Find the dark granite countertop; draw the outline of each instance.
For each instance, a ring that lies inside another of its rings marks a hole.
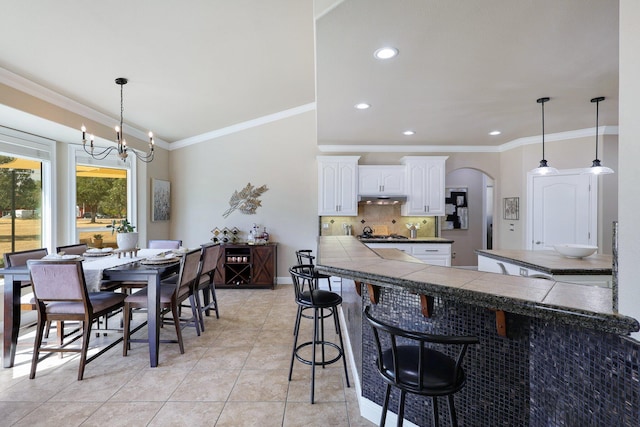
[[[475,250],[477,254],[490,258],[541,271],[553,275],[612,275],[612,255],[596,254],[580,259],[566,257],[554,251],[547,250],[541,251],[515,250]]]
[[[436,296],[482,307],[510,312],[547,320],[624,335],[640,330],[640,325],[636,319],[613,312],[612,289],[549,280],[499,274],[388,259],[365,246],[360,240],[351,236],[333,236],[329,237],[319,237],[317,267],[321,271],[337,276],[381,286],[403,288],[421,294]]]

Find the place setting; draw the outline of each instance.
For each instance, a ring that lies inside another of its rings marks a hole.
[[[165,252],[155,255],[151,256],[140,261],[140,264],[147,265],[157,265],[168,264],[180,261],[180,257],[170,250],[169,252]]]
[[[63,253],[65,252],[59,252],[61,253],[51,254],[47,255],[42,258],[43,260],[52,261],[60,261],[83,260],[83,257],[81,255],[67,254]]]
[[[110,256],[114,254],[113,248],[107,247],[109,248],[91,248],[84,252],[83,256],[88,257],[103,257]]]

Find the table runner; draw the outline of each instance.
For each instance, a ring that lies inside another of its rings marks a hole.
[[[103,276],[103,270],[106,269],[131,263],[151,257],[167,251],[166,249],[140,249],[135,257],[124,257],[118,258],[115,254],[110,256],[102,257],[85,257],[83,264],[86,285],[88,292],[99,292],[101,283]]]

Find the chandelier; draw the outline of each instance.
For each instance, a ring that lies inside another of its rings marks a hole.
[[[94,144],[94,135],[90,135],[89,140],[89,145],[87,148],[86,129],[84,125],[81,127],[82,135],[82,140],[84,151],[95,159],[102,160],[106,158],[113,150],[117,150],[117,154],[121,160],[126,161],[128,157],[129,153],[133,153],[141,161],[148,163],[152,161],[154,157],[154,146],[153,133],[149,131],[149,149],[146,153],[139,151],[127,146],[127,142],[124,138],[123,125],[123,86],[129,81],[125,78],[120,77],[115,79],[115,83],[120,85],[120,98],[121,102],[120,117],[120,125],[115,127],[116,137],[116,142],[117,146],[112,146],[97,150]]]

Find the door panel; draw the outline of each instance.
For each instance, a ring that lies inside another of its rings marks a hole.
[[[567,243],[580,244],[597,244],[597,230],[592,229],[596,222],[595,214],[597,215],[595,195],[592,191],[592,176],[580,174],[572,174],[568,175],[540,176],[533,177],[533,197],[531,201],[533,217],[532,250],[551,250],[554,245]]]

